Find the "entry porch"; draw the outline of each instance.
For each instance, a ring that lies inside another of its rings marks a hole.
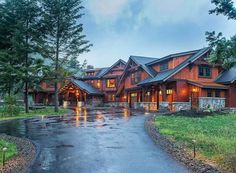
[[[64,107],[71,106],[75,106],[80,107],[88,105],[95,105],[99,104],[103,102],[103,94],[95,88],[85,82],[78,80],[74,79],[70,79],[65,86],[60,89],[60,99],[62,100],[63,104]]]

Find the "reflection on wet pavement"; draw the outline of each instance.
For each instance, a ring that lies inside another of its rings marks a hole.
[[[145,116],[149,116],[138,112],[132,112],[128,109],[124,109],[92,110],[76,108],[74,114],[58,117],[50,117],[44,116],[31,119],[5,122],[0,124],[0,132],[15,136],[24,137],[31,139],[39,146],[39,153],[35,162],[29,171],[33,173],[42,173],[46,172],[51,173],[138,173],[150,173],[154,172],[161,173],[185,173],[189,171],[181,165],[175,161],[167,154],[154,144],[144,131],[144,124]]]

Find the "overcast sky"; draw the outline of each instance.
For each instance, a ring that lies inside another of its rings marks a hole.
[[[82,20],[84,27],[84,33],[94,46],[91,48],[91,52],[84,54],[79,57],[80,60],[87,59],[88,63],[93,65],[96,67],[102,67],[109,66],[119,59],[127,60],[130,55],[149,56],[159,58],[168,54],[202,48],[207,46],[205,39],[205,32],[214,30],[218,32],[223,32],[225,36],[230,37],[236,33],[236,21],[228,20],[223,16],[208,15],[208,11],[214,7],[209,0],[123,0],[84,0],[85,11],[85,15]]]

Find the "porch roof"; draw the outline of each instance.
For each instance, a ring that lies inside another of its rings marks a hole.
[[[229,87],[224,85],[213,82],[204,82],[198,81],[188,80],[188,83],[195,86],[205,89],[224,89],[224,90],[229,88]]]
[[[74,85],[78,87],[82,90],[86,92],[87,94],[96,95],[103,95],[103,93],[102,93],[98,90],[89,84],[80,80],[72,79],[71,80],[71,81]]]
[[[234,67],[230,69],[226,71],[225,71],[219,75],[219,77],[217,78],[215,82],[223,84],[230,84],[236,81],[236,67]]]

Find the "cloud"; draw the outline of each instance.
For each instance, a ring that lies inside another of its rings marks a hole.
[[[166,1],[160,0],[145,0],[145,3],[143,3],[143,8],[138,17],[139,24],[140,22],[141,24],[144,20],[149,22],[154,25],[159,25],[157,26],[167,23],[173,23],[173,24],[184,21],[188,20],[192,20],[196,21],[201,20],[199,16],[207,15],[208,13],[205,9],[206,5],[207,6],[209,7],[209,3],[205,0],[190,1],[188,0],[164,0]]]
[[[106,22],[114,22],[122,15],[124,11],[132,0],[88,0],[86,5],[88,10],[91,15],[95,20],[97,23]]]

